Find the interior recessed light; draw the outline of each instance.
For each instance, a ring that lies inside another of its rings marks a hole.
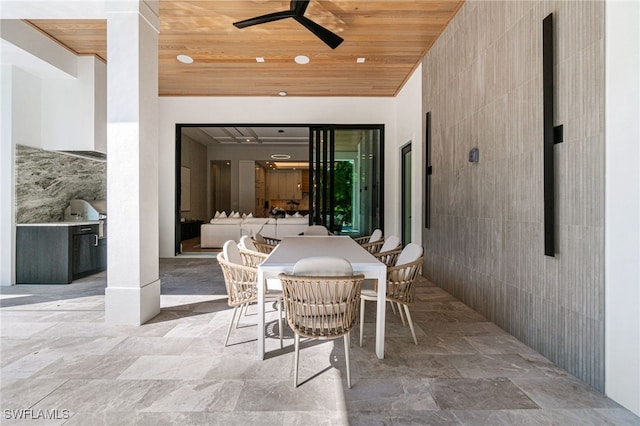
[[[190,64],[194,62],[193,58],[187,55],[181,54],[176,57],[179,62],[187,64]]]
[[[286,154],[272,154],[271,157],[273,159],[283,160],[290,159],[291,157],[290,155]]]
[[[310,61],[309,57],[308,57],[304,55],[299,55],[295,57],[294,60],[297,64],[308,64]]]
[[[256,62],[260,63],[264,63],[265,61],[264,57],[256,57]]]
[[[287,96],[287,92],[285,91],[280,91],[278,94],[278,95],[283,97],[286,96]]]
[[[362,57],[360,57],[356,59],[356,62],[359,63],[365,63],[366,58]]]

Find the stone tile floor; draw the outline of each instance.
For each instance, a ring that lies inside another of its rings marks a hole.
[[[279,349],[276,309],[269,308],[267,349],[271,352],[264,361],[257,360],[255,308],[242,318],[239,328],[232,331],[229,347],[222,344],[232,310],[228,307],[222,273],[213,258],[195,256],[191,258],[160,259],[162,286],[161,313],[142,327],[104,324],[105,272],[65,285],[23,285],[0,288],[0,364],[2,424],[129,425],[243,425],[247,424],[276,425],[403,425],[407,424],[486,425],[639,425],[640,418],[565,372],[427,280],[421,278],[412,312],[420,345],[413,344],[409,329],[388,309],[385,360],[376,359],[373,346],[375,308],[367,309],[363,348],[358,346],[358,331],[353,332],[351,353],[352,389],[346,388],[343,340],[303,342],[300,358],[300,387],[293,389],[293,334],[285,328],[285,349]]]

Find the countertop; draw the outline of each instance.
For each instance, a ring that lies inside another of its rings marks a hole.
[[[35,223],[26,223],[16,224],[16,226],[64,226],[69,227],[74,226],[97,225],[101,222],[99,221],[63,221],[59,222],[55,222]]]

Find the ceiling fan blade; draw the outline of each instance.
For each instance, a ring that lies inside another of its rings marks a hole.
[[[300,16],[304,15],[310,0],[292,0],[290,4],[290,8],[296,15]]]
[[[294,14],[293,18],[319,38],[326,44],[333,49],[339,46],[344,40],[343,38],[339,36],[309,19],[303,16],[295,15]]]
[[[284,11],[272,13],[251,18],[241,21],[233,23],[234,26],[238,28],[243,28],[251,26],[279,20],[295,16],[293,11],[289,10],[288,11]]]

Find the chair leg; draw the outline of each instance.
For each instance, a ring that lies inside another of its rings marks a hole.
[[[392,301],[391,303],[392,311],[394,315],[396,314],[396,310],[394,305]]]
[[[226,335],[224,346],[226,347],[230,334],[235,318],[237,310],[237,306],[235,306],[233,312],[232,317],[229,323],[228,329]]]
[[[407,326],[406,325],[403,313],[402,306],[400,303],[397,303],[399,313],[403,326]],[[394,302],[392,302],[391,301],[392,307]]]
[[[348,333],[344,335],[345,356],[346,364],[347,378],[347,382],[348,388],[351,388],[350,364],[350,354],[349,343],[350,339],[349,337],[350,333]]]
[[[282,299],[278,299],[276,303],[277,303],[278,313],[278,323],[280,335],[280,342],[281,350],[283,347],[283,334],[282,307]]]
[[[298,376],[299,353],[299,345],[300,337],[298,334],[294,334],[294,349],[295,347],[294,354],[294,388],[297,388]]]
[[[418,345],[417,339],[415,333],[414,327],[410,314],[408,305],[404,305],[404,307],[407,318],[411,331],[413,338],[415,344]]]
[[[363,328],[364,320],[365,304],[365,300],[361,298],[360,313],[360,347],[362,347],[363,341]]]
[[[242,316],[243,308],[246,316],[247,306],[249,305],[245,303],[245,304],[240,305],[240,308],[238,316],[237,315],[236,328],[240,327],[239,326],[239,323]],[[235,317],[235,313],[234,311],[234,315]]]

